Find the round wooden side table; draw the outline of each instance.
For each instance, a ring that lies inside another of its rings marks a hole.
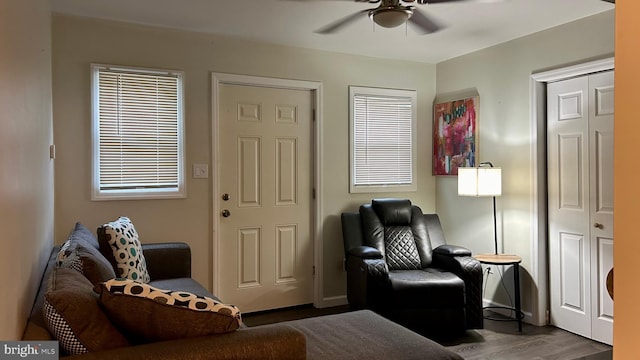
[[[513,265],[515,301],[515,308],[499,306],[493,306],[485,307],[485,309],[498,308],[504,308],[515,312],[515,319],[518,323],[518,331],[522,333],[522,320],[524,316],[521,310],[520,293],[520,286],[519,265],[523,259],[520,256],[507,254],[480,254],[472,256],[483,264],[500,265],[506,266]],[[489,320],[493,320],[492,318],[488,318]]]

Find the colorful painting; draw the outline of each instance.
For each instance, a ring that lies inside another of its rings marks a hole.
[[[479,96],[435,104],[433,122],[433,175],[457,175],[457,167],[476,167],[477,151],[477,132],[479,108]]]

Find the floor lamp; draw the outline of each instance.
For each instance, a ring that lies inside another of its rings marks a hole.
[[[481,162],[478,167],[462,167],[458,168],[458,196],[493,196],[493,202],[494,238],[495,253],[497,256],[498,252],[496,205],[496,196],[501,196],[501,169],[494,167],[491,162]]]

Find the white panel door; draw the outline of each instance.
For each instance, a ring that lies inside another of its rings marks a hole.
[[[614,79],[613,72],[605,72],[589,76],[589,104],[590,120],[589,125],[590,157],[590,194],[591,242],[592,322],[592,339],[609,344],[613,343],[613,301],[606,288],[606,280],[609,273],[613,268],[613,188],[614,158],[613,154],[614,96]]]
[[[550,320],[553,325],[589,338],[612,344],[613,303],[606,290],[606,278],[613,265],[613,72],[606,72],[548,84],[547,91],[548,126],[547,130],[548,152],[548,199],[550,298]]]
[[[548,84],[548,124],[547,132],[548,160],[548,208],[551,303],[550,318],[552,324],[559,327],[586,337],[591,337],[590,246],[589,203],[588,96],[588,78],[584,77]]]
[[[219,240],[220,246],[220,296],[225,302],[235,304],[244,312],[250,312],[313,303],[313,256],[311,222],[312,208],[312,92],[305,90],[296,90],[220,84],[219,107],[220,154],[219,158],[220,190],[223,195]]]

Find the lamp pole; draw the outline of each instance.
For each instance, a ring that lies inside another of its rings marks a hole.
[[[493,206],[494,234],[494,241],[495,251],[495,255],[498,255],[498,249],[497,230],[496,210],[496,198],[497,197],[493,196]]]
[[[494,232],[494,243],[495,255],[498,255],[498,247],[497,226],[496,205],[496,198],[497,197],[493,196],[493,212]],[[482,162],[478,165],[480,166],[487,165],[492,168],[494,167],[492,163],[490,162]]]

